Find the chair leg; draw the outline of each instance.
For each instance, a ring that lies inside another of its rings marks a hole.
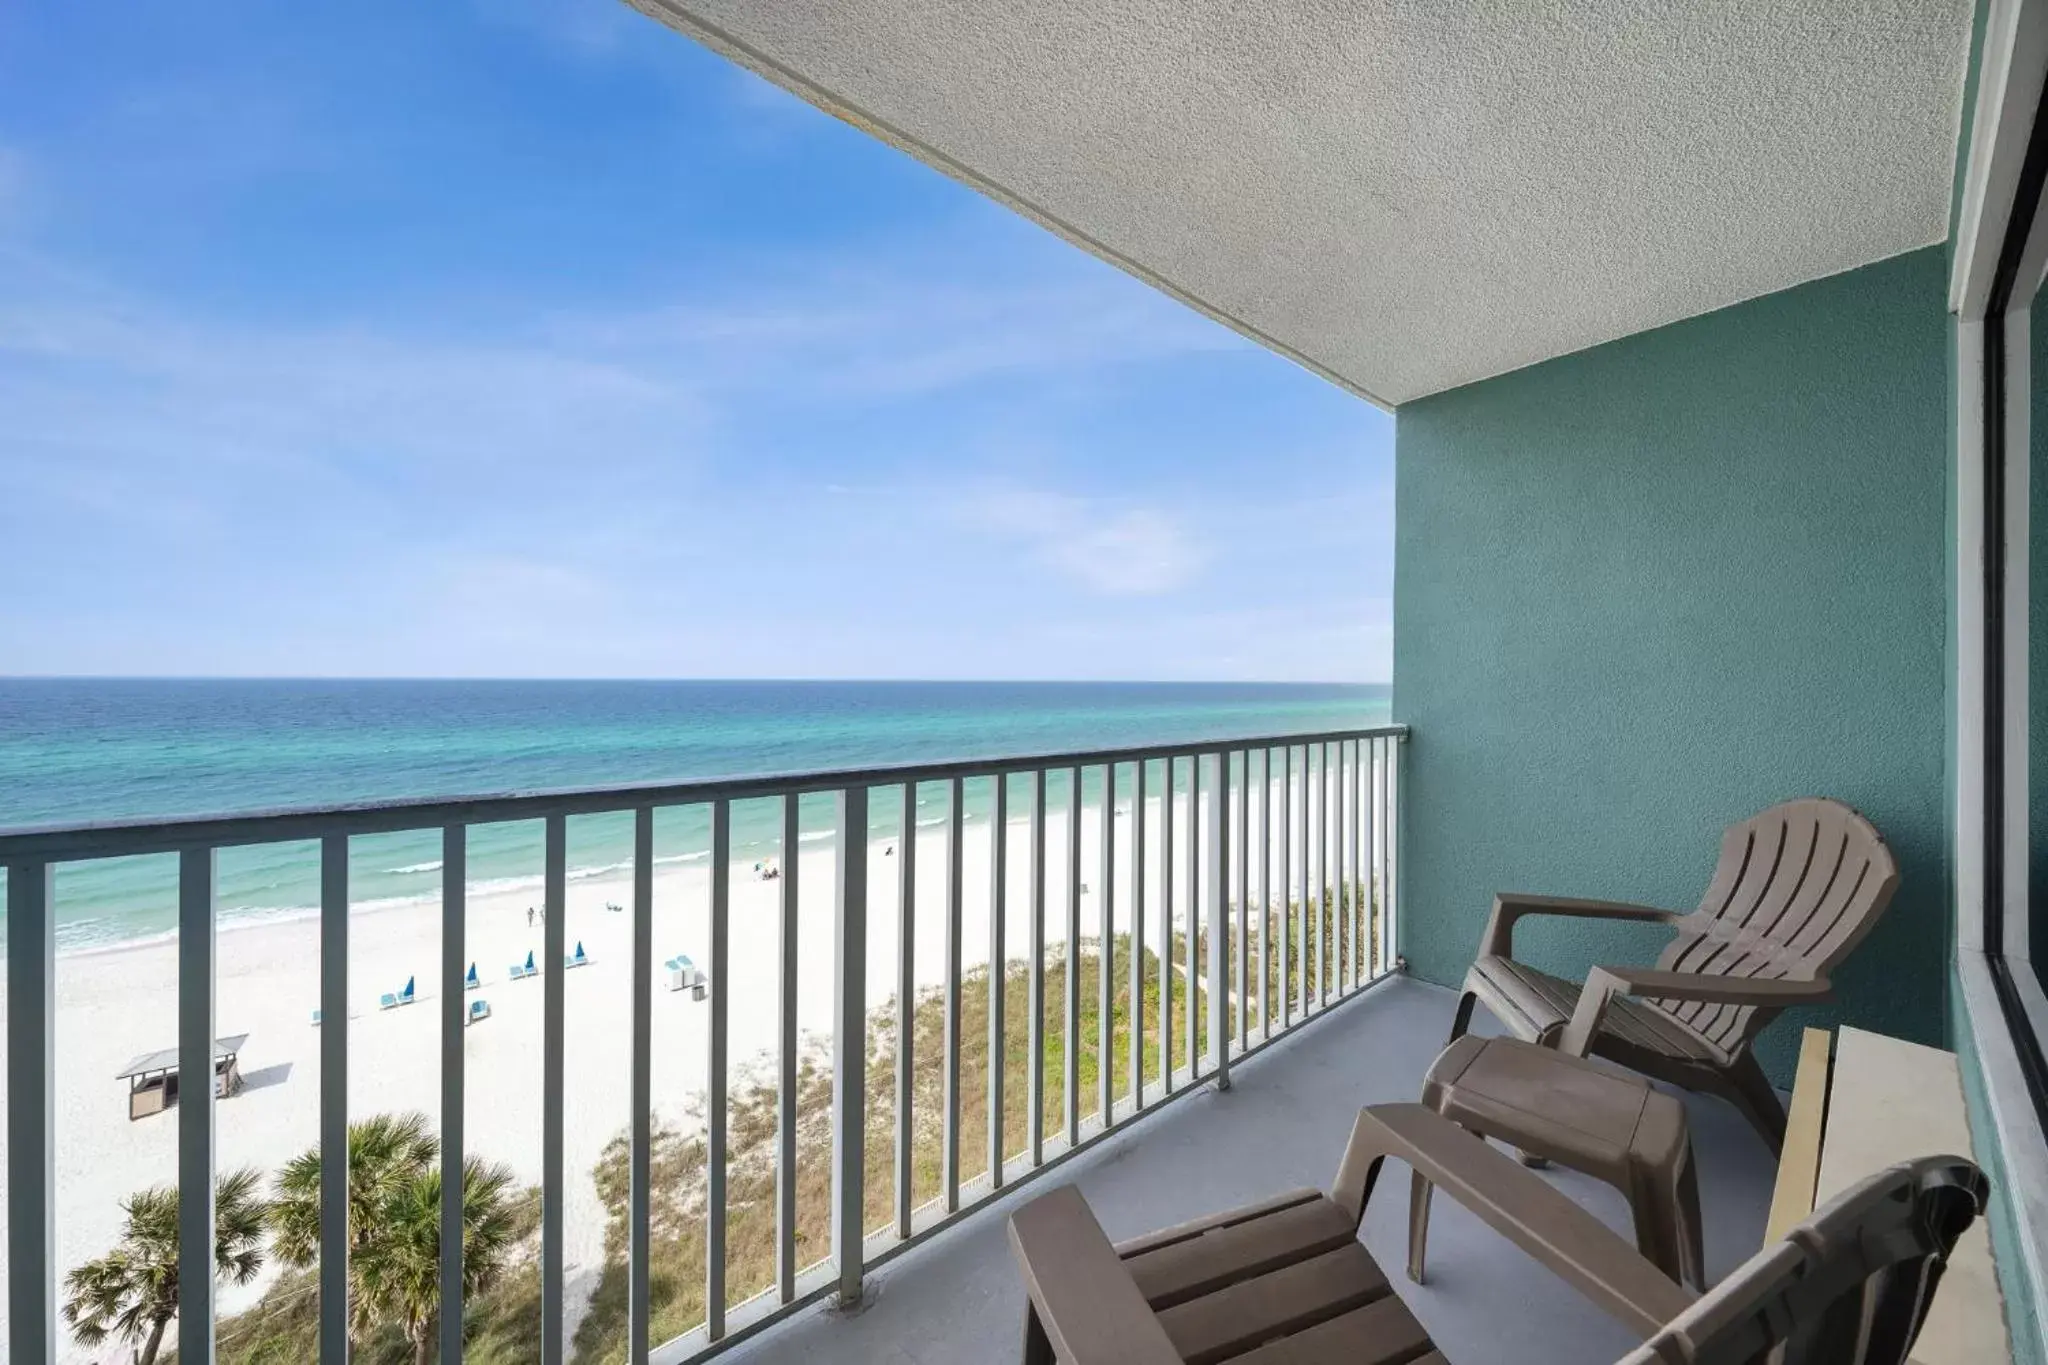
[[[1461,994],[1454,1016],[1447,1043],[1454,1042],[1463,1036],[1468,1030],[1476,1002],[1476,994],[1467,990]]]
[[[1409,1246],[1407,1272],[1412,1282],[1419,1284],[1425,1283],[1424,1273],[1428,1224],[1433,1185],[1419,1173],[1412,1173],[1409,1218]]]
[[[1786,1113],[1782,1102],[1751,1051],[1746,1050],[1724,1074],[1729,1084],[1724,1093],[1763,1139],[1774,1157],[1781,1156],[1786,1126]]]
[[[1056,1358],[1051,1344],[1038,1315],[1035,1304],[1028,1302],[1022,1356],[1022,1365],[1057,1365]]]

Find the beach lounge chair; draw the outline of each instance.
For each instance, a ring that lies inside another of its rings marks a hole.
[[[486,999],[480,998],[470,1002],[465,1021],[466,1025],[471,1025],[491,1016],[491,1007]]]
[[[468,969],[464,981],[464,986],[466,990],[480,989],[481,983],[477,965],[473,960]]]
[[[319,1026],[322,1021],[322,1011],[319,1009],[314,1009],[311,1013],[311,1022],[313,1026]]]
[[[529,951],[523,964],[517,963],[511,965],[508,969],[508,978],[512,980],[524,979],[537,975],[538,970],[535,961],[533,952]]]
[[[1772,1361],[1784,1365],[1904,1365],[1955,1241],[1984,1208],[1989,1186],[1977,1166],[1958,1156],[1929,1157],[1891,1167],[1855,1185],[1698,1297],[1665,1276],[1626,1241],[1552,1185],[1456,1124],[1417,1104],[1389,1104],[1361,1111],[1329,1195],[1308,1189],[1113,1245],[1071,1184],[1035,1199],[1010,1218],[1009,1236],[1027,1291],[1024,1365],[1174,1365],[1237,1359],[1295,1365],[1449,1365],[1358,1238],[1360,1221],[1387,1157],[1405,1163],[1644,1340],[1616,1365]],[[1512,1340],[1489,1355],[1461,1354],[1462,1365],[1503,1365],[1517,1358]]]
[[[565,969],[589,965],[590,958],[586,955],[582,941],[578,940],[573,953],[565,956],[564,961]]]
[[[701,974],[695,967],[691,958],[686,955],[677,955],[667,961],[664,965],[669,974],[669,988],[672,992],[685,990],[693,986],[701,978]]]
[[[1729,1099],[1777,1154],[1787,1121],[1782,1104],[1750,1049],[1755,1037],[1784,1007],[1829,999],[1831,971],[1863,940],[1891,899],[1900,879],[1894,858],[1878,833],[1857,811],[1830,799],[1801,799],[1778,805],[1726,831],[1717,867],[1698,910],[1689,914],[1624,903],[1514,894],[1497,895],[1478,957],[1466,977],[1450,1037],[1463,1035],[1476,999],[1519,1037],[1578,1056],[1600,1055],[1659,1080]],[[1653,968],[1596,965],[1582,985],[1537,970],[1514,957],[1513,934],[1517,920],[1534,915],[1641,921],[1666,924],[1676,932]]]
[[[388,1010],[413,1003],[416,997],[416,977],[410,977],[401,992],[385,993],[380,996],[380,1009]]]

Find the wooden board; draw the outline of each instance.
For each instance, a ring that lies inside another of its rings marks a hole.
[[[1787,1129],[1765,1234],[1766,1245],[1779,1240],[1814,1210],[1830,1081],[1833,1037],[1827,1030],[1808,1028],[1803,1032],[1787,1122]]]
[[[1845,1026],[1838,1035],[1815,1198],[1823,1203],[1863,1177],[1903,1160],[1937,1154],[1976,1155],[1969,1130],[1958,1061],[1953,1053]],[[1979,1219],[1965,1232],[1952,1255],[1911,1358],[1918,1365],[1995,1365],[2012,1360],[1985,1220]]]

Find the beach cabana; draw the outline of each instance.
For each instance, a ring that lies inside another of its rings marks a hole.
[[[130,1083],[129,1114],[131,1121],[165,1110],[178,1102],[180,1077],[179,1048],[171,1047],[140,1055],[129,1062],[116,1076]],[[213,1054],[216,1094],[224,1099],[243,1089],[237,1054],[249,1035],[243,1034],[216,1039]]]

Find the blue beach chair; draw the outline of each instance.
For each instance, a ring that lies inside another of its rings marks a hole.
[[[578,940],[573,954],[565,956],[564,961],[565,969],[589,965],[591,959],[586,955],[582,941]]]
[[[466,1024],[471,1025],[491,1016],[491,1007],[486,999],[480,998],[470,1002],[466,1017]]]
[[[380,996],[380,1009],[389,1010],[413,1003],[416,998],[416,978],[410,976],[402,991],[394,993],[385,993]]]
[[[508,978],[514,980],[529,978],[538,974],[533,952],[529,951],[523,964],[513,963],[508,969]]]

